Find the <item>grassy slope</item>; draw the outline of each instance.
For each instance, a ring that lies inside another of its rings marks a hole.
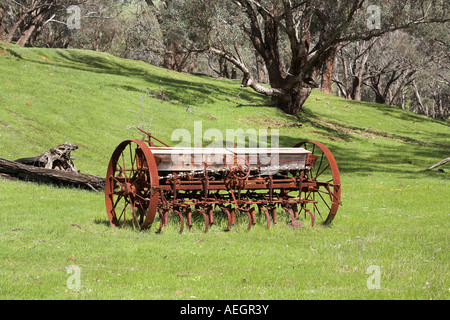
[[[280,127],[280,146],[290,146],[303,139],[314,139],[324,143],[331,149],[339,164],[343,188],[343,204],[331,228],[320,227],[291,230],[282,223],[266,231],[263,221],[248,233],[239,225],[226,234],[217,227],[204,234],[199,227],[182,235],[178,234],[174,224],[161,235],[113,229],[108,225],[102,194],[0,179],[0,297],[7,299],[131,299],[392,299],[449,299],[448,260],[448,202],[450,185],[447,174],[435,171],[424,173],[423,169],[448,156],[450,130],[448,124],[377,104],[348,101],[314,92],[306,104],[301,127],[282,126],[296,120],[266,106],[268,101],[233,82],[177,73],[135,61],[122,60],[107,54],[74,50],[27,49],[0,43],[0,157],[11,159],[35,155],[65,141],[81,146],[74,154],[78,170],[104,176],[111,152],[124,139],[141,138],[139,132],[131,127],[142,123],[164,141],[169,141],[174,128],[185,128],[193,132],[193,121],[202,121],[203,129],[218,128],[225,134],[226,128],[259,129]],[[66,267],[73,264],[81,268],[81,289],[68,290]],[[367,267],[377,264],[381,271],[381,289],[372,291],[367,288]],[[171,101],[154,98],[158,91]]]

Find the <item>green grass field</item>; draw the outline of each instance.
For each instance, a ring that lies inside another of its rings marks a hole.
[[[449,215],[450,181],[448,172],[423,170],[450,155],[449,122],[434,120],[383,105],[347,100],[314,92],[307,102],[300,119],[302,127],[290,126],[296,119],[268,106],[270,101],[236,82],[178,73],[155,67],[139,61],[123,60],[107,54],[89,51],[24,48],[0,42],[0,156],[11,160],[36,155],[66,141],[80,146],[73,154],[77,168],[82,172],[104,176],[111,155],[116,146],[125,139],[142,139],[142,134],[133,127],[141,125],[161,139],[170,142],[172,132],[178,128],[194,129],[194,121],[202,121],[203,131],[214,127],[225,133],[227,129],[279,129],[280,147],[289,147],[303,140],[316,140],[325,144],[335,156],[341,173],[343,202],[331,227],[316,226],[291,229],[286,225],[287,217],[267,230],[263,217],[250,231],[246,231],[246,218],[240,219],[230,232],[223,232],[221,221],[204,234],[201,222],[179,235],[175,220],[160,234],[112,228],[107,217],[103,193],[26,182],[0,179],[0,299],[184,299],[188,300],[221,299],[437,299],[448,300],[450,296],[449,268]],[[67,273],[75,265],[79,273]],[[79,286],[73,286],[76,274]]]

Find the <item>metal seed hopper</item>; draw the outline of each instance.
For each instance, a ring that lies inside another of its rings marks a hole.
[[[148,141],[132,140],[123,141],[112,154],[106,176],[105,195],[108,217],[113,227],[132,226],[140,230],[148,229],[154,223],[156,216],[160,218],[157,233],[168,223],[169,215],[175,215],[180,222],[180,233],[186,225],[191,228],[194,214],[203,216],[205,224],[205,232],[214,222],[214,215],[221,213],[225,213],[228,221],[227,232],[235,224],[237,215],[246,215],[249,230],[256,222],[256,215],[261,213],[265,216],[268,228],[277,222],[277,213],[283,212],[289,215],[291,223],[303,224],[303,220],[309,220],[312,226],[318,221],[328,225],[335,216],[340,204],[341,185],[338,167],[332,154],[322,143],[311,141],[301,142],[291,148],[172,148],[150,134],[138,128],[148,136]]]

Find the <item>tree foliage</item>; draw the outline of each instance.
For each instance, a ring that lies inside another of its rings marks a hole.
[[[242,71],[244,76],[243,85],[248,86],[258,92],[272,97],[275,105],[287,113],[297,114],[308,97],[313,87],[317,86],[318,78],[325,63],[332,58],[343,43],[373,39],[397,30],[402,30],[428,23],[448,21],[444,1],[421,1],[411,0],[400,3],[393,1],[375,1],[370,5],[379,9],[379,22],[374,28],[369,24],[373,15],[368,15],[368,2],[363,0],[339,0],[330,5],[329,1],[321,0],[302,1],[288,0],[277,1],[267,0],[252,0],[216,1],[193,0],[184,2],[194,4],[196,8],[202,8],[202,15],[198,16],[197,25],[203,29],[208,50],[226,59]],[[244,41],[239,41],[240,36],[246,38],[264,61],[267,70],[270,87],[264,86],[256,81],[242,52]],[[398,72],[392,77],[397,80]],[[224,37],[230,32],[231,36]]]
[[[7,0],[0,4],[0,39],[22,45],[38,45],[52,47],[68,47],[106,51],[125,58],[139,59],[174,70],[192,72],[209,69],[209,73],[232,78],[241,77],[243,85],[272,98],[273,105],[290,114],[298,114],[313,88],[320,87],[323,92],[336,93],[350,99],[369,100],[394,105],[431,116],[448,118],[449,82],[449,18],[446,0],[407,0],[403,1],[385,0],[263,0],[132,0],[128,1],[88,0]],[[68,29],[67,8],[74,4],[80,7],[81,29]]]

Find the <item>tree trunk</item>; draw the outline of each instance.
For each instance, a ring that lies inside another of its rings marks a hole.
[[[228,68],[226,59],[222,57],[219,57],[219,76],[225,78],[230,78],[230,75],[228,71]]]
[[[23,14],[16,22],[9,31],[8,35],[5,38],[5,42],[10,43],[11,43],[14,37],[14,35],[21,24],[25,19],[27,15],[28,14]]]
[[[335,64],[336,56],[338,51],[338,47],[333,47],[329,49],[327,54],[324,60],[324,63],[321,70],[321,87],[320,91],[327,94],[331,94],[332,90],[333,76]]]
[[[386,97],[385,97],[381,94],[379,92],[375,92],[375,101],[376,103],[385,104],[386,102]]]
[[[445,120],[445,116],[444,112],[443,103],[442,94],[439,93],[438,98],[438,104],[439,116],[440,118]]]
[[[312,88],[306,87],[297,87],[290,91],[280,96],[275,96],[271,99],[275,102],[276,107],[288,114],[297,115],[300,111],[303,105],[311,93]]]
[[[0,39],[4,38],[3,37],[4,31],[3,23],[5,12],[1,7],[0,9]]]
[[[422,101],[421,97],[416,84],[416,83],[415,79],[412,83],[413,84],[413,88],[416,99],[417,99],[418,107],[419,110],[417,111],[421,111],[423,113],[425,113],[425,109],[423,104]],[[420,113],[419,112],[415,112],[418,113]]]
[[[353,79],[352,89],[351,96],[352,100],[359,101],[361,100],[361,94],[362,84],[359,77],[358,76],[354,76]]]
[[[32,18],[31,22],[26,24],[24,30],[21,35],[16,44],[20,46],[25,46],[29,42],[30,38],[35,37],[40,33],[42,25],[45,21],[45,16],[51,11],[51,6],[49,7],[43,7],[36,10],[30,12]]]
[[[266,74],[264,61],[261,55],[255,50],[256,69],[257,77],[257,81],[261,83],[267,83],[267,79]]]
[[[403,89],[401,93],[401,106],[402,110],[405,110],[406,100],[405,93],[405,89]]]
[[[23,33],[18,40],[16,44],[23,47],[24,46],[26,45],[31,37],[35,31],[37,26],[33,24],[34,25],[30,25]]]
[[[231,79],[235,80],[236,78],[237,80],[237,72],[236,67],[232,66],[231,75]]]
[[[386,100],[386,96],[385,93],[387,92],[387,88],[383,91],[380,82],[381,75],[376,77],[372,77],[370,80],[370,88],[374,91],[375,95],[375,101],[376,103],[385,104]]]
[[[342,94],[342,96],[346,99],[350,99],[351,97],[350,88],[349,90],[350,76],[348,70],[348,62],[342,55],[339,57],[342,64],[343,72],[343,76],[342,85],[338,85],[339,90]]]
[[[164,55],[163,63],[163,67],[167,69],[174,70],[175,64],[175,60],[173,52],[175,51],[175,46],[173,43],[169,43],[166,48],[167,48],[167,52]]]
[[[196,62],[197,62],[198,57],[198,53],[194,53],[191,59],[187,72],[190,74],[194,72]]]
[[[187,59],[187,55],[191,54],[189,52],[185,52],[180,44],[173,41],[169,40],[170,42],[167,46],[167,51],[164,56],[163,65],[164,68],[177,71],[182,72],[185,63]]]

